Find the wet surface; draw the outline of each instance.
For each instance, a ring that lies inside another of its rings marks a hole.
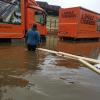
[[[31,52],[27,51],[27,50],[24,43],[19,41],[15,42],[14,40],[12,44],[0,44],[0,100],[99,100],[100,98],[100,75],[99,75],[87,68],[83,65],[73,60],[65,59],[61,57],[59,57],[53,54],[48,53],[41,51]],[[85,42],[87,43],[79,42],[78,43],[59,41],[57,38],[53,37],[47,37],[47,42],[40,45],[44,48],[60,51],[66,52],[74,54],[97,59],[100,59],[100,42]]]

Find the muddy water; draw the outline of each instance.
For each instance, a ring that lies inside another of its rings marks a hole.
[[[27,50],[23,42],[20,42],[16,41],[18,42],[14,42],[11,44],[0,44],[0,100],[99,100],[100,98],[100,76],[84,66],[84,65],[72,60],[62,58],[52,54],[40,51],[36,51],[35,53],[27,51]],[[100,42],[93,42],[79,43],[67,42],[59,41],[58,39],[50,37],[47,37],[47,42],[40,45],[44,48],[52,49],[65,52],[69,52],[70,53],[88,57],[91,57],[96,59],[100,59]]]

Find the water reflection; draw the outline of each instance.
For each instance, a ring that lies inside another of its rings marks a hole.
[[[72,54],[79,55],[83,56],[90,57],[97,59],[99,58],[100,48],[100,42],[77,42],[79,43],[75,42],[68,42],[58,41],[57,44],[56,49],[57,47],[57,51],[67,52]]]
[[[4,86],[8,84],[9,85],[14,85],[14,83],[16,87],[18,85],[16,81],[17,81],[20,81],[22,84],[25,83],[25,80],[22,80],[19,79],[19,80],[18,79],[17,77],[13,77],[14,76],[22,75],[24,73],[30,71],[28,72],[32,71],[35,72],[33,71],[40,69],[37,66],[39,63],[38,53],[28,52],[25,48],[25,47],[21,45],[20,46],[16,45],[18,46],[14,46],[8,45],[9,46],[3,45],[1,46],[0,47],[0,59],[1,57],[0,62],[0,86]],[[21,85],[20,83],[18,84]],[[11,76],[12,74],[12,77]],[[11,81],[12,80],[14,81]],[[27,84],[27,81],[26,82]]]
[[[13,44],[15,45],[9,44],[3,44],[1,45],[0,46],[0,59],[1,57],[0,62],[0,100],[14,100],[12,95],[11,97],[10,94],[10,89],[11,91],[14,87],[15,94],[17,89],[23,91],[25,87],[34,87],[32,82],[31,85],[29,81],[29,80],[22,78],[28,74],[32,74],[31,75],[35,73],[35,71],[40,70],[39,63],[39,52],[35,52],[35,53],[27,51],[26,47],[22,44],[21,45],[19,44]],[[25,89],[27,90],[29,88]],[[25,100],[24,98],[23,100]]]
[[[87,100],[86,94],[88,93],[93,89],[92,94],[94,94],[94,96],[91,95],[89,99],[94,100],[91,98],[95,96],[100,97],[100,96],[95,93],[97,92],[95,91],[100,92],[100,85],[99,76],[98,76],[87,69],[82,67],[79,66],[81,66],[78,62],[60,57],[57,56],[49,53],[40,51],[36,51],[35,53],[27,51],[27,50],[23,42],[21,44],[17,42],[18,43],[10,44],[4,44],[0,45],[0,96],[0,100],[51,100],[56,100],[54,99],[60,100],[65,100],[71,98],[70,100],[81,100],[79,99],[81,98],[77,99],[77,97],[79,94],[84,98],[85,96]],[[52,35],[52,39],[47,40],[47,43],[40,44],[42,48],[45,48],[60,51],[66,52],[74,54],[79,55],[90,57],[98,59],[100,58],[100,44],[99,42],[79,43],[75,43],[59,41],[58,40],[57,38],[53,38],[53,36]],[[84,93],[83,95],[83,88],[86,93],[85,95]],[[63,99],[63,94],[65,98],[66,99]],[[56,43],[52,42],[56,41]],[[86,89],[84,89],[85,86]],[[67,91],[67,96],[66,94]]]
[[[86,43],[85,41],[83,42],[79,41],[81,42],[69,41],[71,42],[67,41],[61,41],[56,38],[58,37],[56,37],[50,36],[52,37],[49,37],[46,45],[45,48],[52,50],[60,51],[73,54],[81,56],[88,57],[96,59],[99,59],[100,57],[100,42],[94,42],[96,41],[90,42],[87,41]],[[82,65],[78,62],[73,60],[67,59],[58,59],[60,60],[56,60],[57,64],[57,66],[65,66],[71,68],[78,68]],[[53,43],[54,42],[56,43]]]

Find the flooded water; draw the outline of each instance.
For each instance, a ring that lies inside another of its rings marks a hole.
[[[41,51],[31,52],[27,51],[25,44],[21,41],[16,41],[18,42],[13,41],[12,44],[0,44],[0,100],[99,100],[100,98],[100,75],[92,71],[85,66],[80,63],[73,60],[65,59],[61,57],[56,56],[56,55]],[[42,44],[42,48],[45,48],[60,51],[66,52],[70,53],[87,57],[95,58],[100,60],[100,42],[85,42],[87,43],[79,42],[68,42],[60,41],[56,38],[52,36],[51,37],[47,37],[47,42]]]

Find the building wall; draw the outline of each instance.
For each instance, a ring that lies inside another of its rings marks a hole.
[[[50,14],[47,18],[47,24],[46,25],[48,32],[56,32],[58,29],[58,16],[50,16]]]
[[[48,31],[48,33],[53,32],[53,33],[58,31],[58,23],[59,9],[62,7],[55,5],[51,5],[46,2],[37,1],[37,2],[40,6],[41,7],[46,11],[48,15],[47,18],[47,22],[46,26]]]

